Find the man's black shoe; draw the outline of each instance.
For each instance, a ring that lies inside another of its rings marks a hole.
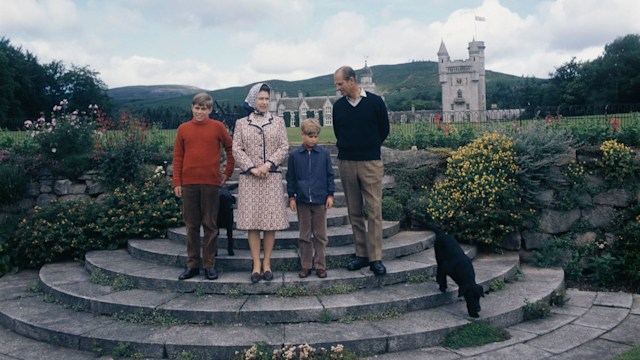
[[[351,260],[349,261],[347,265],[347,269],[352,271],[361,269],[369,265],[369,261],[368,258],[356,256],[353,256]]]
[[[199,268],[188,268],[179,276],[179,280],[185,280],[194,277],[194,276],[199,275],[200,271]]]
[[[385,275],[386,273],[386,268],[383,264],[382,261],[378,260],[379,261],[374,261],[370,263],[370,269],[374,274],[378,276],[381,275]]]
[[[205,268],[204,271],[205,275],[205,279],[210,280],[214,280],[218,278],[218,274],[215,268],[213,267],[209,268]]]

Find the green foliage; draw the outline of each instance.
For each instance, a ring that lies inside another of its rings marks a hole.
[[[113,359],[130,358],[139,359],[143,356],[138,352],[135,349],[130,343],[118,343],[114,348],[112,352]]]
[[[119,274],[113,279],[112,288],[115,291],[124,291],[134,289],[135,287],[133,283],[130,278],[125,275],[121,274]]]
[[[417,124],[414,137],[415,144],[419,149],[434,148],[447,148],[456,149],[461,146],[467,145],[477,137],[476,131],[471,123],[464,123],[452,125],[448,123],[444,124],[438,124],[434,125],[426,122],[421,122]]]
[[[573,137],[577,143],[585,145],[596,145],[601,143],[611,137],[608,125],[602,123],[586,122],[580,121],[578,120],[569,122],[564,126]]]
[[[34,122],[28,120],[24,123],[26,130],[30,132],[38,146],[38,154],[42,156],[43,165],[49,168],[54,175],[72,179],[76,179],[84,172],[92,167],[92,159],[94,150],[96,121],[98,111],[91,106],[89,113],[82,111],[67,112],[68,103],[66,99],[55,106],[49,121],[43,115]]]
[[[394,149],[403,150],[407,150],[411,148],[411,147],[415,145],[414,135],[398,131],[396,132],[392,131],[384,142],[384,146],[386,146]]]
[[[100,212],[98,204],[88,201],[70,201],[68,202],[53,202],[43,208],[35,207],[32,215],[21,221],[12,240],[14,258],[21,267],[39,267],[46,263],[66,259],[82,259],[87,251],[104,248],[103,238],[99,234],[97,223]]]
[[[615,270],[616,278],[615,280],[630,287],[633,292],[640,293],[640,209],[636,206],[632,213],[634,216],[622,226],[617,234],[617,238],[611,248],[611,255],[618,259],[617,265]]]
[[[201,357],[193,353],[185,351],[183,351],[173,358],[175,359],[173,360],[201,360]]]
[[[567,292],[565,288],[558,290],[557,290],[552,293],[550,300],[550,304],[553,306],[557,306],[562,307],[570,300],[567,296]]]
[[[398,221],[402,219],[403,215],[403,207],[398,201],[391,197],[384,197],[383,195],[382,202],[382,219],[389,221]]]
[[[519,169],[515,161],[514,144],[504,136],[493,133],[485,134],[467,146],[459,148],[449,159],[444,181],[434,184],[426,201],[427,205],[424,210],[431,218],[457,237],[461,242],[494,245],[500,242],[506,235],[520,227],[522,216],[518,210],[520,206],[519,188],[515,179]]]
[[[294,297],[307,296],[311,294],[310,290],[303,286],[298,286],[292,285],[294,286],[283,286],[278,289],[276,293],[277,296],[285,298],[290,297]]]
[[[532,262],[535,266],[542,267],[561,267],[566,265],[572,257],[575,247],[573,240],[569,237],[553,237],[543,243],[541,247],[533,252]]]
[[[617,183],[621,183],[630,175],[634,173],[637,169],[630,151],[630,148],[624,145],[619,143],[615,140],[604,141],[600,147],[603,154],[600,163],[605,180],[613,181]]]
[[[443,344],[446,348],[456,349],[479,346],[495,342],[499,342],[507,340],[511,337],[508,332],[493,327],[484,321],[472,320],[471,322],[463,326],[448,333]]]
[[[512,135],[514,139],[515,159],[519,167],[518,181],[522,190],[522,198],[528,203],[540,207],[538,196],[541,191],[548,188],[555,189],[567,183],[563,177],[553,176],[552,171],[561,158],[567,154],[575,142],[569,133],[561,129],[555,129],[547,124],[537,126],[531,126],[519,133]]]
[[[640,359],[640,345],[636,345],[630,349],[625,352],[618,355],[613,358],[612,360],[635,360]]]
[[[10,161],[2,161],[2,155],[0,151],[0,205],[5,204],[10,204],[24,197],[24,194],[27,189],[27,186],[29,179],[23,167]]]
[[[104,273],[104,271],[98,268],[95,268],[91,273],[90,277],[89,282],[97,285],[108,286],[112,284],[112,280],[111,279],[108,275]]]
[[[547,301],[541,300],[532,303],[528,299],[524,299],[525,303],[523,315],[523,320],[525,321],[535,319],[540,319],[548,317],[551,313],[550,305]]]
[[[105,132],[102,138],[101,147],[99,155],[100,161],[101,182],[111,189],[129,183],[142,181],[145,177],[144,168],[149,164],[162,165],[161,152],[161,138],[153,134],[155,130],[148,128],[146,124],[139,119],[127,114],[121,114],[120,123],[121,130]]]
[[[163,236],[167,228],[181,225],[181,214],[180,205],[174,196],[170,178],[165,177],[163,167],[158,167],[155,173],[142,183],[133,183],[120,186],[106,195],[102,204],[104,211],[97,220],[97,224],[99,232],[113,248],[123,244],[129,239],[134,238],[148,239]]]
[[[502,279],[497,279],[493,281],[492,281],[489,287],[489,290],[492,291],[497,291],[503,289],[506,285],[505,281]]]
[[[163,236],[166,229],[181,224],[180,207],[173,194],[169,178],[160,171],[138,186],[131,184],[116,189],[105,197],[104,201],[98,204],[93,201],[77,201],[61,202],[55,201],[43,208],[36,207],[32,214],[22,219],[5,244],[0,243],[0,261],[6,256],[16,262],[4,265],[5,270],[14,266],[23,267],[38,267],[49,262],[70,259],[82,259],[87,251],[102,249],[113,249],[124,244],[128,238],[151,238]]]

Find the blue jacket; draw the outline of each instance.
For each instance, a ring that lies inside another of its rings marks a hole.
[[[333,196],[335,190],[334,175],[330,155],[326,150],[319,146],[315,146],[309,150],[303,145],[290,152],[288,159],[288,168],[286,173],[287,187],[287,191],[290,198],[295,197],[297,202],[315,205],[326,203],[327,196]]]

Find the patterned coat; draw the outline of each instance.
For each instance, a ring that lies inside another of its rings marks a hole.
[[[233,155],[240,170],[236,224],[236,228],[244,230],[283,230],[289,227],[281,172],[279,166],[287,158],[289,146],[285,124],[283,119],[268,113],[263,116],[253,113],[246,117],[238,120],[235,125],[233,140]],[[268,161],[274,165],[266,179],[257,178],[248,171],[252,168],[261,166]]]

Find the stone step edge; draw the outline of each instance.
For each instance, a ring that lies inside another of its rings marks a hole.
[[[360,289],[345,295],[319,295],[284,298],[256,295],[243,295],[236,298],[231,298],[225,295],[201,295],[185,294],[136,289],[119,293],[106,286],[89,283],[89,275],[80,265],[73,263],[59,263],[43,267],[40,273],[40,284],[44,292],[70,307],[84,310],[95,314],[110,315],[116,313],[135,313],[140,312],[151,314],[155,311],[161,311],[169,315],[192,323],[205,322],[241,323],[245,324],[312,322],[330,319],[336,321],[347,316],[357,317],[371,313],[381,313],[394,309],[402,313],[410,311],[421,310],[438,306],[455,301],[457,296],[457,287],[453,283],[446,294],[441,293],[433,280],[414,284],[400,284],[390,285],[365,292]],[[476,263],[478,282],[487,292],[495,281],[507,281],[515,276],[519,265],[519,258],[516,254],[507,257],[506,261],[497,264],[494,258],[479,259]],[[63,273],[67,281],[53,279],[56,273]],[[87,292],[83,295],[79,290]]]
[[[135,239],[127,242],[127,250],[131,256],[137,259],[167,265],[185,267],[187,259],[186,250],[186,245],[166,239],[139,240]],[[383,240],[383,261],[409,255],[432,247],[436,236],[430,231],[401,231]],[[219,244],[216,259],[216,267],[220,270],[228,271],[232,270],[239,271],[251,268],[252,258],[248,249],[234,249],[235,255],[228,255],[225,245]],[[277,269],[287,268],[300,269],[297,247],[283,249],[277,248],[272,251],[272,266]],[[353,255],[354,245],[350,243],[330,246],[326,250],[326,260],[329,268],[335,267],[345,263]],[[405,242],[404,246],[389,246],[397,239]],[[416,237],[416,241],[412,241],[406,237]]]
[[[145,289],[159,289],[183,292],[205,291],[205,293],[226,294],[232,291],[240,291],[245,294],[275,294],[283,285],[294,286],[309,283],[309,279],[300,279],[297,275],[299,267],[294,267],[295,271],[281,271],[277,269],[278,263],[277,259],[272,260],[275,278],[271,282],[263,281],[253,284],[250,279],[250,271],[236,272],[221,272],[218,280],[210,281],[202,279],[202,275],[188,280],[180,281],[176,278],[183,269],[177,266],[158,264],[133,258],[126,250],[105,250],[88,252],[85,256],[85,266],[88,271],[92,272],[98,269],[111,279],[121,275],[126,276],[136,288]],[[400,249],[387,246],[383,248],[383,258],[388,272],[383,278],[386,285],[405,282],[408,276],[423,274],[430,277],[435,270],[435,259],[433,255],[429,257],[426,262],[414,259],[423,251],[434,252],[426,246],[431,244],[426,240],[415,244],[403,245]],[[366,267],[357,271],[349,271],[341,267],[328,267],[329,277],[320,281],[314,281],[317,288],[343,284],[348,284],[356,288],[366,288],[379,286],[379,279]],[[393,255],[403,252],[405,247],[413,254],[399,259],[387,259]],[[475,246],[465,246],[467,257],[473,258],[478,254]],[[346,262],[351,256],[351,250],[343,249],[344,253],[342,260]]]
[[[327,228],[327,235],[330,243],[344,244],[353,243],[353,232],[350,224],[333,225]],[[290,247],[296,244],[299,237],[299,230],[290,228],[276,231],[276,246],[283,247]],[[387,238],[396,234],[401,231],[399,221],[383,221],[382,226],[383,238]],[[171,228],[167,230],[167,238],[178,243],[186,243],[186,230],[183,226],[178,228]],[[248,248],[247,241],[247,230],[240,230],[233,228],[233,236],[235,241],[239,248]],[[226,235],[226,229],[221,228],[218,241],[219,245],[226,247],[227,242]]]
[[[209,356],[213,354],[221,358],[228,358],[260,341],[275,347],[305,343],[315,347],[329,347],[339,343],[361,355],[389,353],[438,345],[442,343],[447,333],[468,323],[469,319],[464,312],[464,303],[460,302],[435,309],[421,310],[400,317],[377,321],[357,320],[350,323],[317,323],[287,324],[256,326],[230,326],[218,327],[181,325],[168,327],[124,323],[105,317],[63,308],[59,305],[43,302],[40,296],[24,297],[24,288],[13,299],[0,302],[0,324],[21,335],[41,341],[52,342],[66,347],[89,351],[99,348],[108,353],[121,344],[129,344],[144,356],[162,358],[174,358],[184,351],[193,353],[198,356]],[[483,311],[480,319],[486,321],[495,326],[506,327],[522,322],[525,300],[532,302],[546,300],[564,285],[562,270],[542,269],[546,273],[555,272],[551,275],[541,275],[552,279],[531,279],[540,275],[530,275],[531,268],[522,267],[526,284],[521,280],[509,285],[505,290],[490,293],[483,298]],[[485,303],[505,301],[510,305],[495,305],[496,312],[486,316]],[[542,290],[530,292],[532,287]]]

